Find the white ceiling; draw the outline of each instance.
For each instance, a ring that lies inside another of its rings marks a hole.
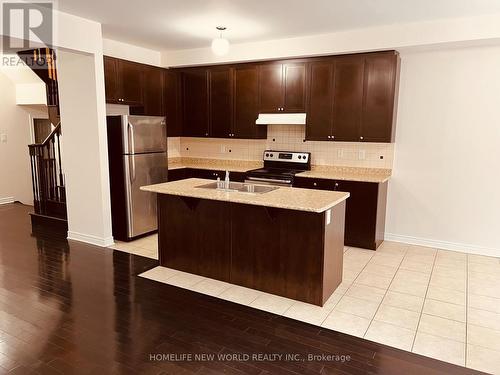
[[[233,43],[266,40],[317,34],[382,25],[422,21],[447,18],[468,17],[496,13],[500,13],[500,0],[290,0],[101,0],[60,0],[57,4],[59,10],[93,20],[102,23],[104,37],[160,50],[208,47],[211,39],[217,35],[215,28],[218,24],[227,26],[226,36]]]

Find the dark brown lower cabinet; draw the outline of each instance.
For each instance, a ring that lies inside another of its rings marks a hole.
[[[204,276],[322,306],[342,281],[343,248],[345,201],[332,208],[330,222],[326,223],[326,213],[316,213],[183,197],[158,194],[160,265]]]
[[[345,245],[350,246],[376,250],[383,241],[385,229],[386,203],[387,197],[387,182],[381,183],[364,182],[296,177],[294,181],[294,187],[327,190],[333,190],[349,192],[351,196],[347,199],[345,222]]]

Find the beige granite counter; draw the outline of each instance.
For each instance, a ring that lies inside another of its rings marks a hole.
[[[317,178],[354,181],[382,183],[388,181],[391,176],[391,169],[348,167],[320,165],[313,165],[311,170],[299,173],[297,176],[311,178]],[[264,163],[257,161],[231,160],[218,159],[192,158],[168,158],[168,169],[191,168],[195,168],[213,170],[227,170],[237,172],[246,172],[253,169],[261,168]]]
[[[323,212],[349,198],[349,193],[344,192],[281,187],[273,191],[262,194],[256,194],[237,192],[226,192],[213,189],[199,188],[198,186],[213,182],[212,180],[190,178],[188,179],[146,186],[141,187],[141,190],[163,194],[197,198],[270,207],[313,212],[319,213]]]
[[[317,166],[312,166],[312,170],[302,172],[296,175],[300,177],[316,178],[365,182],[382,183],[388,181],[391,176],[391,169],[366,168],[330,166],[319,165]]]
[[[246,172],[253,169],[261,168],[264,163],[256,161],[232,160],[217,159],[193,158],[188,158],[185,157],[181,158],[168,158],[168,169],[191,168],[214,170],[227,170],[237,172]]]

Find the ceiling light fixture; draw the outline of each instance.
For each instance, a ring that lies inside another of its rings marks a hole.
[[[222,56],[228,53],[229,49],[229,41],[223,37],[223,33],[226,29],[226,27],[220,26],[216,27],[216,29],[221,32],[220,33],[219,37],[214,39],[213,40],[211,46],[212,51],[215,55]]]

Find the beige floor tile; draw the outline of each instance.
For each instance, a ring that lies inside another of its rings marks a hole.
[[[439,249],[437,252],[437,258],[454,260],[457,261],[466,262],[467,260],[467,253],[454,251],[449,250],[445,250]]]
[[[409,262],[422,263],[426,264],[431,265],[433,264],[435,260],[435,256],[433,255],[427,254],[423,254],[407,253],[404,259]]]
[[[426,299],[424,303],[423,313],[457,321],[462,322],[466,322],[466,310],[465,306],[453,304],[446,302],[429,299]]]
[[[500,331],[495,330],[488,328],[474,325],[467,323],[467,344],[475,345],[487,348],[498,351],[500,351]]]
[[[375,274],[362,271],[353,284],[360,284],[374,287],[382,289],[387,289],[391,283],[392,279],[391,277],[380,276]]]
[[[500,314],[489,311],[476,309],[472,308],[468,308],[467,317],[467,321],[468,323],[497,330],[500,331]]]
[[[466,283],[465,279],[457,279],[452,277],[448,277],[431,274],[430,286],[434,286],[444,288],[450,289],[458,291],[465,292],[466,287]]]
[[[179,272],[167,280],[167,283],[170,285],[177,286],[182,288],[189,289],[195,285],[196,284],[204,280],[206,280],[204,277],[197,275],[187,273],[183,272]]]
[[[495,275],[500,276],[500,263],[498,264],[489,264],[473,263],[469,263],[468,268],[471,272],[487,273]]]
[[[381,276],[388,277],[392,278],[396,273],[398,269],[396,268],[398,267],[392,267],[378,264],[368,263],[362,272],[375,274]]]
[[[434,265],[431,263],[424,263],[413,261],[404,258],[399,268],[401,269],[419,272],[430,274]]]
[[[384,297],[386,290],[359,284],[354,284],[346,291],[345,295],[356,298],[366,300],[371,302],[380,303]]]
[[[500,283],[500,275],[471,271],[469,268],[468,273],[468,278],[469,282],[481,282],[488,281],[494,283]]]
[[[344,295],[335,307],[334,310],[358,316],[369,319],[373,318],[378,307],[380,303],[371,302],[369,301],[351,297]]]
[[[400,308],[420,313],[422,309],[424,301],[424,298],[408,294],[401,293],[395,292],[389,290],[383,299],[382,304],[386,305]]]
[[[467,345],[467,355],[466,366],[470,368],[488,373],[495,374],[500,374],[500,352],[479,346],[473,345]]]
[[[394,280],[397,281],[399,280],[408,282],[409,283],[416,283],[427,284],[429,283],[430,275],[426,273],[418,272],[409,270],[399,269],[395,276]]]
[[[466,293],[461,291],[456,291],[451,289],[438,287],[436,286],[430,285],[427,293],[426,298],[435,300],[442,301],[465,306],[466,302]]]
[[[144,272],[138,275],[141,277],[160,282],[166,283],[168,279],[178,274],[180,271],[175,270],[168,268],[159,266]]]
[[[281,315],[292,306],[295,302],[294,300],[266,293],[263,293],[255,299],[249,306],[276,314]]]
[[[417,331],[442,337],[452,340],[465,343],[466,339],[466,325],[465,323],[447,319],[431,315],[428,315],[424,313],[421,317],[419,323]]]
[[[495,298],[500,298],[500,282],[496,281],[479,280],[475,279],[469,278],[468,285],[468,290],[469,294],[472,294],[492,297]]]
[[[366,339],[405,350],[410,351],[412,346],[415,335],[415,331],[383,322],[373,320],[370,325],[364,337]]]
[[[467,274],[466,269],[464,268],[452,268],[440,266],[435,266],[433,269],[432,274],[435,275],[459,279],[465,281]]]
[[[455,341],[421,332],[417,332],[414,345],[412,351],[414,353],[456,364],[461,366],[465,366],[465,343]]]
[[[482,255],[468,254],[468,262],[471,263],[488,264],[499,265],[500,263],[500,258],[496,257],[484,256]]]
[[[206,279],[189,288],[191,290],[208,295],[213,296],[218,296],[224,291],[232,286],[232,284],[226,283],[218,280],[210,279]]]
[[[367,330],[372,320],[350,314],[349,314],[334,310],[328,316],[321,326],[325,328],[330,329],[352,335],[354,336],[363,337]]]
[[[421,255],[431,255],[435,256],[436,252],[437,254],[437,249],[429,247],[427,247],[416,245],[408,245],[407,252],[407,254],[414,255],[412,254]]]
[[[403,255],[390,254],[386,253],[377,253],[371,258],[370,263],[392,267],[399,267],[400,264],[403,258]]]
[[[263,293],[256,290],[234,285],[231,286],[231,287],[223,291],[218,297],[222,299],[226,300],[245,305],[249,305]]]
[[[420,316],[420,312],[416,312],[387,305],[382,304],[379,308],[373,320],[375,320],[395,325],[401,327],[413,330],[414,332],[417,328],[418,323]]]
[[[467,267],[467,262],[465,261],[451,259],[445,258],[440,258],[436,257],[435,266],[450,268],[455,269],[466,269]]]
[[[424,297],[426,293],[428,285],[419,283],[410,283],[404,280],[394,280],[391,284],[389,288],[390,291],[392,291],[423,297]]]
[[[492,297],[486,296],[482,296],[473,294],[469,294],[468,299],[468,306],[475,309],[490,311],[495,313],[500,314],[500,299]]]
[[[356,279],[360,272],[349,269],[344,269],[343,271],[342,278],[343,282],[346,282],[351,283]]]
[[[322,307],[314,305],[301,302],[295,302],[283,315],[287,317],[308,323],[320,326],[330,313],[332,310],[334,305],[330,304],[326,304]]]

